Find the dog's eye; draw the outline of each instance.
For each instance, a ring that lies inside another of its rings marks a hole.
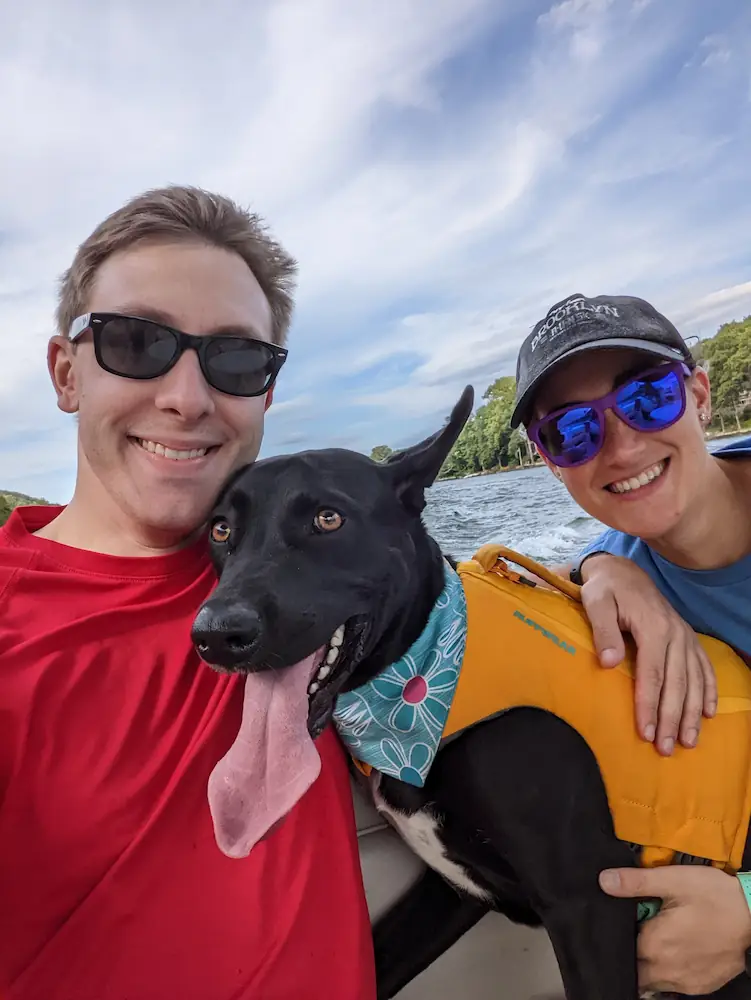
[[[222,544],[227,542],[231,534],[231,529],[226,520],[218,519],[211,525],[210,534],[212,541],[218,544]]]
[[[329,533],[338,530],[344,523],[344,517],[338,512],[332,509],[322,509],[314,516],[314,525],[317,530]]]

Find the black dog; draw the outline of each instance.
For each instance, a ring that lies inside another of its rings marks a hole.
[[[283,678],[300,660],[306,664],[304,717],[313,740],[331,722],[338,694],[360,686],[400,658],[421,634],[444,585],[444,557],[420,520],[425,496],[472,409],[472,391],[467,388],[445,427],[431,438],[380,465],[353,451],[325,450],[263,460],[239,472],[226,487],[215,508],[211,531],[213,557],[220,575],[219,585],[197,616],[192,636],[202,657],[217,668]],[[608,897],[597,886],[601,869],[636,864],[632,848],[617,839],[597,761],[582,737],[554,714],[520,707],[470,729],[441,748],[422,789],[382,775],[373,782],[376,803],[431,868],[410,892],[374,926],[380,1000],[393,996],[491,909],[530,926],[543,926],[552,940],[568,1000],[633,1000],[637,997],[636,902]],[[751,999],[751,980],[742,976],[713,996],[726,1000]],[[328,653],[311,674],[310,655],[324,646]]]

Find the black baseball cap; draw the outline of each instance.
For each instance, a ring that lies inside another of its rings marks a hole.
[[[580,294],[574,294],[552,306],[544,319],[538,322],[521,346],[517,361],[515,405],[510,424],[512,428],[529,421],[534,395],[540,384],[564,359],[587,351],[608,348],[631,348],[665,360],[683,361],[693,368],[694,362],[689,348],[673,324],[645,300],[630,296],[600,296],[589,298]]]

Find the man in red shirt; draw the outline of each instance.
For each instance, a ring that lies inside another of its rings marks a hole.
[[[78,468],[74,495],[68,506],[17,508],[0,534],[0,996],[25,1000],[373,1000],[375,993],[370,927],[362,885],[347,767],[332,731],[319,738],[323,773],[287,820],[245,860],[230,860],[216,846],[206,794],[209,775],[237,735],[242,705],[242,677],[221,675],[202,664],[190,644],[191,619],[215,583],[201,529],[220,485],[235,468],[257,457],[273,386],[292,309],[293,260],[268,235],[260,220],[228,200],[196,189],[173,187],[140,195],[104,221],[81,246],[61,283],[56,335],[50,340],[48,362],[60,409],[78,418]]]

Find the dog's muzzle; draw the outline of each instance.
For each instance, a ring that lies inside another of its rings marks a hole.
[[[262,628],[260,616],[253,608],[240,604],[216,606],[209,600],[200,609],[194,621],[191,631],[191,638],[201,658],[216,668],[232,672],[238,671],[250,660],[258,643]]]

